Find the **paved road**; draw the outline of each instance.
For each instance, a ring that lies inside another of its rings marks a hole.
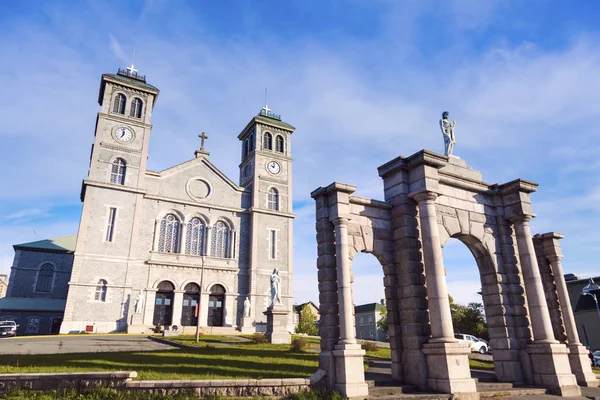
[[[4,338],[0,339],[0,354],[49,354],[72,353],[105,352],[170,350],[175,348],[165,344],[155,342],[142,335],[90,335],[74,336],[60,335],[58,336],[47,336],[20,338]]]

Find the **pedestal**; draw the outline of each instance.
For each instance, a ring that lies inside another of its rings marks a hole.
[[[535,342],[526,346],[526,350],[530,355],[533,372],[534,384],[545,387],[552,394],[564,397],[575,396],[581,396],[581,391],[577,383],[576,377],[572,374],[568,355],[569,351],[564,344],[554,343],[535,343]]]
[[[256,332],[256,329],[253,324],[253,318],[248,316],[248,317],[244,316],[242,319],[241,324],[241,333],[246,334],[251,334]]]
[[[577,344],[568,344],[569,354],[568,356],[571,369],[576,378],[578,385],[589,387],[598,387],[598,380],[593,372],[591,368],[591,362],[588,355],[588,350],[583,345]]]
[[[335,378],[336,376],[335,389],[344,395],[349,398],[358,397],[363,398],[368,396],[368,386],[365,381],[364,368],[364,357],[365,351],[361,349],[360,344],[341,344],[335,346],[335,350],[331,351],[335,361]]]
[[[427,382],[429,389],[441,393],[454,394],[454,399],[479,399],[475,380],[471,378],[468,357],[470,350],[464,343],[454,342],[447,343],[441,342],[424,344],[422,350],[425,355],[427,360],[428,378]]]
[[[266,336],[272,344],[291,344],[291,335],[287,330],[287,324],[289,311],[283,306],[269,307],[264,313],[267,317],[267,327]]]
[[[131,316],[131,320],[129,325],[127,327],[127,333],[132,334],[139,334],[144,333],[148,329],[146,325],[143,324],[144,315],[141,313],[136,313]]]

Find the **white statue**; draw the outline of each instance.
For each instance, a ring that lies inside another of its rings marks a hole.
[[[273,306],[278,305],[282,305],[280,295],[281,279],[279,275],[279,272],[277,268],[275,268],[270,278],[271,284],[271,303]]]
[[[141,313],[143,308],[144,300],[143,296],[143,292],[141,289],[136,299],[135,308],[135,313]]]
[[[445,155],[448,156],[452,155],[453,149],[456,142],[455,138],[454,129],[456,124],[455,120],[451,122],[448,118],[449,114],[448,110],[442,113],[442,118],[440,121],[440,127],[442,131],[444,137],[445,149]]]
[[[249,299],[249,297],[246,297],[243,304],[244,308],[244,317],[250,317],[251,309],[251,303]]]

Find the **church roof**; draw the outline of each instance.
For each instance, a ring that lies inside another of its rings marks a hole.
[[[33,298],[11,297],[7,297],[0,299],[0,308],[3,312],[12,311],[64,311],[66,304],[66,299]]]
[[[139,86],[143,88],[159,92],[159,89],[154,86],[149,84],[144,81],[130,77],[122,75],[123,74],[103,74],[103,77],[108,77],[122,82],[127,84]]]
[[[282,127],[283,128],[291,130],[295,130],[295,127],[280,120],[277,120],[273,118],[267,117],[260,115],[258,115],[254,118],[258,121],[269,124]]]
[[[40,251],[62,253],[73,253],[75,250],[77,234],[70,235],[64,236],[32,242],[14,245],[12,246],[16,250],[23,250]]]

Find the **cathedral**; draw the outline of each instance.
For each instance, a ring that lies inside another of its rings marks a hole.
[[[284,122],[266,106],[241,129],[239,176],[236,183],[212,164],[204,147],[205,134],[200,135],[203,144],[192,159],[162,171],[153,171],[146,168],[152,128],[152,113],[160,91],[147,82],[132,66],[115,74],[102,74],[98,100],[100,108],[97,116],[88,176],[83,182],[81,196],[83,208],[73,254],[69,280],[48,279],[48,272],[34,271],[42,266],[52,266],[51,261],[20,268],[16,255],[10,280],[20,280],[18,271],[27,269],[34,276],[30,294],[21,293],[20,297],[38,297],[36,280],[44,279],[49,299],[57,282],[69,282],[60,333],[89,332],[145,332],[156,326],[177,326],[180,332],[193,333],[197,326],[241,329],[244,320],[244,332],[266,331],[266,318],[263,313],[271,303],[270,276],[276,268],[280,277],[280,300],[289,312],[288,329],[293,331],[292,294],[292,236],[293,232],[291,136],[295,128]],[[251,318],[244,318],[244,302]]]

